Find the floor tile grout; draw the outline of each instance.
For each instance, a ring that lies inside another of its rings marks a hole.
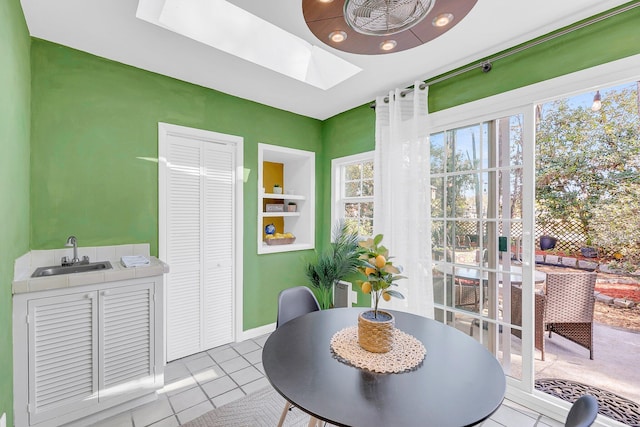
[[[218,408],[214,401],[217,397],[239,390],[243,396],[249,395],[242,389],[248,387],[253,383],[267,378],[257,366],[262,362],[262,358],[253,363],[245,355],[258,351],[262,351],[263,347],[255,338],[239,343],[228,344],[167,363],[167,369],[181,364],[185,372],[166,382],[165,386],[185,380],[190,378],[194,386],[176,392],[169,396],[169,391],[163,391],[166,400],[172,413],[164,418],[155,420],[145,425],[138,425],[134,420],[135,411],[144,411],[146,406],[158,401],[127,411],[131,427],[148,427],[153,424],[165,421],[171,423],[166,419],[174,417],[176,423],[182,425],[179,414],[192,409],[198,405],[207,403],[213,408]],[[509,425],[509,417],[528,416],[533,422],[533,426],[543,425],[543,416],[534,412],[527,414],[519,411],[515,408],[511,408],[507,405],[503,405],[503,409],[500,421],[490,418],[487,421],[499,426]],[[177,404],[180,395],[196,388],[204,396],[204,400],[185,407],[180,412],[176,412]],[[207,384],[225,377],[226,376],[235,387],[210,397],[205,388]],[[242,385],[230,375],[234,373],[251,367],[258,371],[258,377]],[[186,364],[203,358],[208,357],[213,364],[200,370],[192,372]],[[249,365],[229,373],[221,364],[226,362],[237,359],[240,358]],[[233,350],[235,356],[222,362],[216,361],[211,353],[221,352],[229,349]],[[197,375],[210,369],[223,376],[215,377],[205,382],[201,382],[196,379]],[[241,353],[236,348],[242,346],[249,346],[248,341],[257,346],[256,350],[251,350]],[[109,426],[109,419],[102,421],[99,426]],[[120,413],[117,417],[123,417]],[[265,337],[258,337],[259,340]]]

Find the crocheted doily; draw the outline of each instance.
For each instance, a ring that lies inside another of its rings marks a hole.
[[[358,326],[353,326],[336,332],[331,339],[330,346],[334,355],[342,362],[378,373],[399,373],[412,370],[418,366],[424,359],[426,352],[424,345],[414,337],[395,328],[394,332],[392,349],[386,353],[375,353],[362,349],[358,343]]]

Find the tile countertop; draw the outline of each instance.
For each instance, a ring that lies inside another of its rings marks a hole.
[[[169,272],[169,265],[155,257],[149,256],[150,264],[145,266],[127,268],[122,265],[119,259],[115,260],[109,260],[112,266],[112,269],[80,273],[75,273],[44,277],[34,278],[30,277],[31,271],[23,277],[16,277],[13,282],[12,289],[13,294],[32,292],[63,288],[107,282],[112,282],[145,277],[158,276]]]

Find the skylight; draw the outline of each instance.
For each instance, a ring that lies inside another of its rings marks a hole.
[[[141,19],[256,64],[324,90],[329,89],[361,71],[360,68],[242,9],[224,0],[139,0],[136,16]]]

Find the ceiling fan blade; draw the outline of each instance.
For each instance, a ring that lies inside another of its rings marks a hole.
[[[396,6],[389,10],[388,14],[388,18],[389,22],[395,24],[399,24],[405,22],[409,17],[413,15],[417,8],[417,2],[404,2],[401,4],[396,4]]]
[[[370,18],[373,12],[386,8],[387,0],[363,0],[359,5],[354,11],[354,16],[364,18]]]

